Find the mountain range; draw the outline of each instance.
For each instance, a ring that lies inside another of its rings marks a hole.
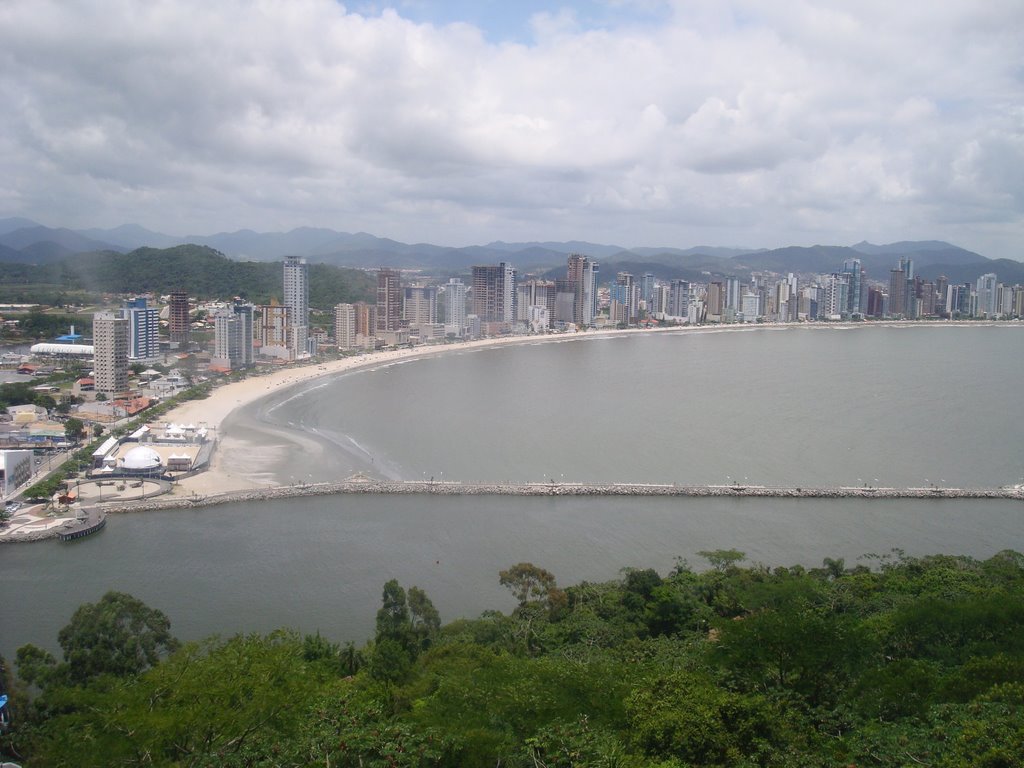
[[[884,282],[901,257],[914,259],[915,273],[931,279],[943,273],[953,282],[973,281],[983,273],[993,272],[1005,283],[1024,282],[1024,263],[1006,259],[994,260],[943,241],[909,241],[878,245],[864,241],[850,246],[820,245],[808,247],[759,248],[689,247],[634,247],[578,241],[556,242],[498,242],[458,248],[424,243],[409,244],[364,233],[347,233],[325,228],[300,227],[286,232],[257,232],[250,230],[178,237],[151,231],[133,223],[110,229],[86,229],[50,228],[24,218],[0,218],[0,262],[45,265],[59,262],[83,253],[107,252],[126,253],[142,247],[161,249],[187,244],[206,245],[237,261],[273,262],[287,255],[303,255],[309,262],[364,269],[391,266],[437,274],[466,272],[472,265],[510,261],[523,273],[561,275],[568,253],[582,253],[599,261],[604,279],[618,271],[650,272],[660,279],[708,280],[709,276],[736,276],[745,278],[755,271],[822,273],[837,271],[845,259],[860,258],[869,278]]]

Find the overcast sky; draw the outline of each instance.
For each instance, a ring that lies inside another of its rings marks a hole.
[[[941,238],[989,256],[1024,259],[1024,4],[1019,0],[880,1],[606,0],[554,3],[479,0],[390,2],[149,0],[2,0],[0,15],[0,216],[25,216],[51,226],[106,227],[132,222],[177,236],[249,228],[267,232],[307,225],[452,245],[514,240],[582,239],[626,246],[841,244]]]

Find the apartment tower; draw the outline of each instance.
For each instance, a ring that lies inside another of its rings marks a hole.
[[[308,353],[309,286],[308,279],[308,266],[304,258],[296,256],[286,256],[284,264],[283,287],[284,298],[283,303],[289,310],[288,346],[294,358],[304,356]]]
[[[100,312],[95,315],[93,322],[94,368],[95,389],[109,397],[125,392],[128,388],[128,320],[119,312]]]
[[[190,342],[190,320],[188,294],[182,290],[169,293],[169,310],[168,314],[170,343],[179,349],[186,350]]]
[[[339,350],[350,350],[356,348],[356,313],[354,305],[346,303],[342,303],[335,306],[334,313],[335,343]]]
[[[403,294],[400,281],[401,274],[399,270],[382,268],[378,272],[376,312],[376,334],[379,335],[384,332],[398,330],[404,327],[402,318],[403,306]]]

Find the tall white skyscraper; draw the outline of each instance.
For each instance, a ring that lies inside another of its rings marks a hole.
[[[283,305],[289,308],[290,323],[288,345],[295,357],[307,355],[309,300],[308,268],[305,259],[297,256],[287,256],[284,263],[283,294]]]
[[[597,312],[597,278],[599,270],[598,264],[587,257],[580,254],[570,254],[568,258],[567,271],[567,279],[574,293],[574,305],[572,319],[578,326],[585,327],[592,325]],[[650,275],[650,287],[653,291],[653,275]]]
[[[253,309],[251,305],[237,304],[219,311],[214,316],[215,333],[213,362],[233,370],[252,365],[254,361],[253,326]]]
[[[993,273],[988,273],[980,276],[976,282],[977,308],[977,316],[991,317],[995,317],[998,313],[999,308],[997,302],[997,276]]]
[[[759,300],[759,295],[748,291],[743,295],[742,302],[742,307],[743,321],[747,323],[756,322],[760,313]]]
[[[742,309],[741,283],[739,279],[735,277],[726,277],[726,289],[725,308],[738,311]]]
[[[451,278],[445,286],[444,292],[446,333],[453,333],[457,335],[461,335],[466,325],[466,298],[467,290],[465,285],[459,278]]]

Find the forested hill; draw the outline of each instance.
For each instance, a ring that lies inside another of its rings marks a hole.
[[[212,248],[195,245],[183,245],[164,249],[143,247],[127,253],[108,251],[80,254],[46,266],[5,264],[5,280],[9,291],[17,284],[45,285],[67,291],[84,289],[93,293],[168,293],[174,290],[184,290],[191,296],[227,299],[236,296],[258,303],[268,302],[272,297],[281,300],[283,275],[281,262],[248,262],[232,260]],[[360,300],[375,300],[376,279],[364,271],[313,263],[309,266],[310,306],[327,309],[338,303]]]
[[[33,645],[18,649],[10,731],[0,735],[0,757],[34,766],[328,766],[349,767],[502,766],[506,768],[608,768],[930,766],[937,768],[1019,768],[1024,762],[1024,555],[1008,550],[982,562],[965,557],[871,556],[855,568],[829,558],[818,569],[742,567],[743,553],[728,550],[701,553],[714,567],[698,574],[681,561],[669,574],[629,569],[618,580],[559,588],[552,573],[526,562],[495,575],[519,604],[508,614],[495,611],[444,626],[425,591],[390,581],[384,587],[374,638],[362,648],[286,631],[178,645],[166,616],[125,594],[111,593],[79,609],[58,636],[64,661]]]

